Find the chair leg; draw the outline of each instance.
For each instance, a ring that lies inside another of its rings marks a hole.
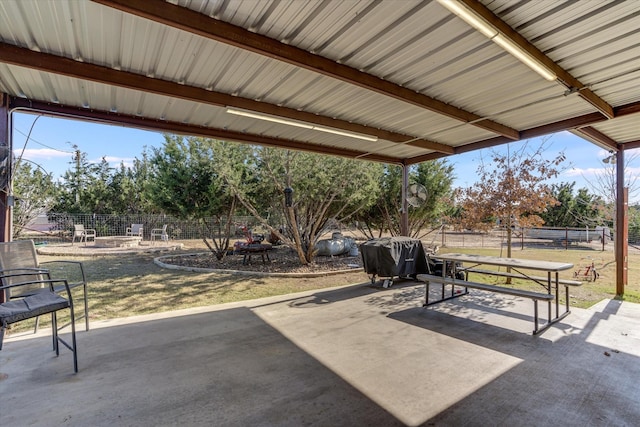
[[[88,302],[87,291],[87,287],[86,283],[83,284],[84,300],[84,309],[85,323],[86,331],[89,331],[89,319]]]
[[[72,347],[74,363],[74,372],[77,373],[78,371],[77,350],[76,332],[75,327],[75,318],[72,308],[71,311],[71,317],[72,325],[71,323],[72,333]],[[88,329],[88,317],[87,319],[87,331]]]
[[[5,325],[3,321],[3,323],[0,327],[0,350],[2,350],[3,340],[5,332],[6,327],[6,323]]]
[[[53,343],[53,347],[56,353],[56,356],[59,356],[58,334],[57,321],[57,317],[56,312],[51,312],[52,318],[52,329]]]
[[[61,343],[70,350],[72,351],[73,355],[74,368],[74,372],[77,373],[78,372],[77,349],[76,330],[75,325],[75,317],[73,309],[73,306],[70,306],[70,319],[72,344],[70,346],[63,338],[59,337],[57,326],[57,321],[56,312],[52,312],[52,322],[54,325],[54,334],[56,342],[55,348],[56,352],[56,356],[59,356],[59,343]]]

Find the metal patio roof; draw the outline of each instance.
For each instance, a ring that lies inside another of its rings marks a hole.
[[[436,1],[350,0],[55,0],[1,0],[0,5],[0,92],[7,94],[9,107],[110,122],[189,135],[202,135],[230,141],[291,148],[383,162],[408,164],[565,130],[569,130],[609,150],[640,147],[640,2],[634,0],[544,1],[510,0],[461,1],[555,73],[557,80],[547,81]],[[227,106],[293,121],[303,127],[229,114]],[[318,127],[367,135],[369,140],[319,131]]]

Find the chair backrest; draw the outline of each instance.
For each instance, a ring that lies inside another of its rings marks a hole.
[[[141,234],[141,233],[143,229],[143,224],[132,224],[131,229],[131,233],[135,235],[136,234]]]
[[[10,277],[3,277],[1,281],[3,285],[18,283],[26,281],[34,281],[34,275],[24,276],[19,275],[21,269],[32,272],[39,267],[36,249],[32,240],[17,240],[19,241],[5,242],[0,243],[0,274],[5,275],[13,275]],[[9,288],[6,293],[6,299],[14,298],[25,293],[30,293],[37,288],[41,288],[41,285],[37,284],[32,287],[20,287],[20,294],[10,292]]]
[[[74,236],[78,237],[79,236],[83,236],[85,231],[84,225],[80,224],[74,224]]]

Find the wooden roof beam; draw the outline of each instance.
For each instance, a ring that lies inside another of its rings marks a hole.
[[[86,80],[197,102],[220,107],[230,106],[278,116],[368,135],[376,136],[380,139],[450,154],[454,152],[453,148],[444,144],[341,120],[257,101],[159,79],[88,63],[80,62],[71,59],[34,51],[8,44],[0,43],[0,61],[11,64]]]
[[[198,136],[221,139],[233,142],[266,146],[351,158],[393,164],[400,163],[401,159],[354,150],[324,146],[279,138],[269,137],[238,132],[183,123],[158,120],[152,120],[142,117],[84,108],[67,106],[46,102],[12,97],[10,104],[11,109],[22,109],[26,112],[41,113],[56,117],[71,119],[81,119],[105,124],[124,125],[140,129],[155,131],[166,131],[171,133],[192,136]]]
[[[621,144],[621,148],[625,150],[630,149],[635,149],[640,148],[640,140],[634,140],[636,141],[631,141]]]
[[[582,134],[589,139],[591,139],[598,143],[597,145],[603,146],[605,148],[614,151],[619,151],[619,144],[614,140],[608,136],[594,128],[589,126],[577,129],[577,132]]]
[[[214,40],[275,59],[379,93],[446,116],[515,140],[520,138],[519,132],[514,129],[401,86],[296,47],[285,44],[278,41],[231,24],[211,18],[205,15],[180,6],[174,5],[163,0],[92,0],[100,4]]]
[[[521,131],[522,138],[523,140],[542,136],[557,132],[577,129],[585,127],[589,125],[607,120],[601,113],[591,113],[541,126],[531,128]],[[456,147],[455,154],[460,154],[481,149],[489,148],[511,142],[513,142],[503,137],[496,137]],[[406,164],[413,164],[448,156],[446,154],[438,153],[433,153],[425,155],[418,156],[404,160]]]
[[[602,114],[609,119],[614,118],[614,108],[593,92],[585,85],[565,70],[512,28],[498,17],[491,11],[477,0],[458,0],[463,3],[476,14],[488,22],[502,33],[506,37],[525,51],[557,76],[557,81],[568,89],[577,91],[580,97],[588,102]]]

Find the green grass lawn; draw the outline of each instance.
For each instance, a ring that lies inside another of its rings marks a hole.
[[[369,284],[371,279],[363,272],[354,272],[346,274],[313,278],[276,278],[228,274],[204,273],[164,269],[154,265],[152,254],[64,258],[83,261],[89,282],[90,320],[101,320],[238,301],[357,283]],[[600,274],[596,282],[585,282],[582,287],[570,287],[571,306],[586,308],[606,298],[615,298],[615,265],[612,252],[551,249],[519,249],[512,252],[512,257],[573,263],[577,267],[588,263],[587,255],[592,257]],[[640,303],[640,254],[629,255],[629,282],[623,300]],[[442,248],[439,252],[458,252],[497,256],[507,256],[498,249],[475,248]],[[540,290],[539,285],[525,280],[513,280],[513,286]],[[482,275],[471,279],[493,283],[504,283],[505,279]],[[573,279],[573,269],[562,273],[560,277]],[[62,259],[57,257],[40,256],[41,261]],[[76,289],[75,300],[79,306],[82,299]],[[30,327],[23,321],[18,330]],[[191,247],[184,252],[195,250]]]

